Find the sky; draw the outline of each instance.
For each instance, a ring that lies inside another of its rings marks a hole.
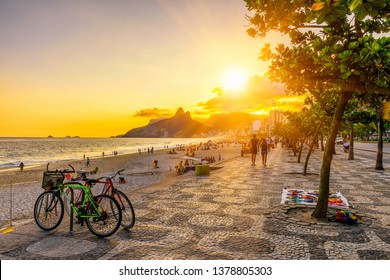
[[[109,0],[0,0],[0,137],[42,137],[53,136],[108,137],[123,134],[133,128],[145,125],[152,119],[172,116],[179,107],[191,112],[194,119],[206,119],[212,114],[234,112],[246,112],[254,114],[265,114],[273,108],[284,109],[301,104],[297,97],[286,97],[281,88],[271,84],[263,76],[268,66],[257,57],[264,42],[277,42],[284,39],[277,36],[261,39],[255,39],[247,35],[248,24],[244,16],[249,13],[243,0]]]

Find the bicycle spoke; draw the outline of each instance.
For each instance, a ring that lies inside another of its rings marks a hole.
[[[41,194],[36,201],[34,208],[34,218],[38,226],[44,230],[51,230],[57,227],[61,222],[64,214],[63,203],[61,199],[57,193],[53,191],[49,191]]]
[[[89,205],[86,212],[89,217],[86,220],[87,225],[91,232],[98,236],[105,237],[109,236],[116,232],[120,225],[122,215],[118,204],[112,197],[105,195],[100,195],[95,198],[95,203]]]

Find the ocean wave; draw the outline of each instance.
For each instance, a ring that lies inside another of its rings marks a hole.
[[[105,156],[111,156],[115,152],[118,154],[125,154],[138,153],[138,148],[143,152],[152,147],[155,150],[160,150],[166,148],[174,148],[178,145],[197,144],[195,143],[206,142],[210,139],[198,138],[69,138],[13,138],[9,139],[1,139],[0,144],[0,151],[2,151],[2,155],[0,158],[0,168],[18,167],[21,161],[26,165],[37,165],[66,160],[82,160],[87,157],[92,158],[102,157],[103,152]]]

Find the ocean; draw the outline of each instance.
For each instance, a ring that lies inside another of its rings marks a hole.
[[[144,152],[149,148],[154,148],[154,150],[160,150],[167,146],[172,149],[179,145],[197,144],[202,142],[204,143],[211,139],[201,138],[0,138],[0,169],[16,167],[22,162],[27,166],[45,164],[49,162],[55,162],[65,160],[81,160],[85,156],[91,158],[101,157],[104,151],[105,156],[112,156],[115,150],[119,155],[123,154],[138,153],[138,148]]]

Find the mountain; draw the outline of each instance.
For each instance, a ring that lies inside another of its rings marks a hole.
[[[209,127],[191,118],[190,112],[186,112],[180,107],[172,118],[164,119],[158,121],[152,122],[145,126],[133,129],[119,137],[170,137],[174,138],[177,137],[181,137],[185,138],[192,137],[196,134],[204,133],[208,131]]]

